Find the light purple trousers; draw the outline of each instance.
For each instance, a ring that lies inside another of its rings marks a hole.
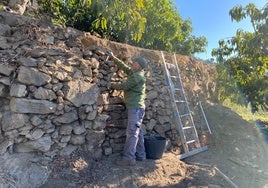
[[[135,161],[136,157],[140,159],[146,159],[146,156],[144,142],[144,130],[142,127],[142,121],[145,113],[145,109],[141,108],[136,108],[134,109],[128,109],[128,123],[126,133],[126,139],[123,152],[123,159],[126,160],[131,161]]]

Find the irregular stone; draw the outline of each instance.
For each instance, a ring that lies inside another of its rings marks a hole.
[[[67,143],[70,141],[71,137],[72,136],[68,135],[66,136],[62,136],[62,139],[61,137],[60,142]]]
[[[6,37],[0,36],[0,42],[1,44],[0,49],[4,50],[11,49],[12,45],[12,44],[8,42]]]
[[[37,99],[49,100],[50,101],[54,100],[58,97],[56,95],[52,90],[43,88],[44,87],[39,87],[34,93],[34,97]]]
[[[82,125],[87,129],[92,129],[93,127],[93,122],[91,121],[84,120],[86,121],[82,121]]]
[[[67,66],[63,64],[63,65],[60,66],[60,68],[69,73],[73,73],[74,72],[74,68],[71,66]]]
[[[112,154],[113,149],[110,147],[105,147],[104,150],[104,155],[106,155],[107,156]]]
[[[38,41],[47,45],[48,44],[52,44],[50,45],[54,44],[54,40],[55,40],[54,36],[48,35],[42,35],[38,37]]]
[[[89,113],[88,114],[86,119],[89,120],[94,120],[96,117],[98,112],[99,111],[95,110]]]
[[[109,99],[108,101],[109,95],[109,93],[103,93],[105,94],[100,94],[97,100],[97,104],[100,105],[110,104],[109,103]]]
[[[77,111],[74,110],[67,113],[64,113],[63,115],[56,117],[53,121],[54,123],[59,124],[64,124],[71,123],[77,120],[78,118]]]
[[[11,33],[11,27],[8,25],[0,23],[0,36],[9,36]]]
[[[86,113],[93,112],[93,110],[94,110],[92,105],[88,105],[87,107],[86,105]]]
[[[82,134],[86,132],[86,128],[85,130],[84,126],[80,125],[76,126],[74,126],[73,129],[73,133],[77,135],[78,135]]]
[[[30,133],[26,135],[26,139],[27,138],[31,140],[35,140],[39,139],[44,135],[44,131],[41,129],[36,129],[30,132]]]
[[[90,105],[95,103],[98,97],[99,93],[99,89],[97,85],[95,84],[88,83],[84,81],[80,80],[74,80],[76,81],[71,81],[67,83],[67,87],[65,87],[65,93],[66,99],[73,103],[76,107],[80,107],[82,105]]]
[[[48,134],[49,134],[53,133],[56,129],[55,125],[51,124],[45,124],[44,127],[45,132]],[[49,126],[50,126],[50,127],[49,128]]]
[[[158,96],[158,92],[156,91],[152,91],[148,92],[146,96],[147,96],[148,100],[152,100],[157,98]]]
[[[61,149],[67,146],[68,143],[66,142],[56,142],[56,144],[59,148],[60,146],[60,150]]]
[[[87,68],[89,69],[83,69],[82,72],[84,76],[92,77],[93,75],[91,68]]]
[[[31,125],[26,124],[28,125],[21,127],[18,129],[19,133],[19,135],[24,135],[25,136],[29,134],[30,134],[30,132],[33,128],[33,126]]]
[[[0,63],[0,73],[4,75],[9,76],[16,68],[17,67],[9,64],[4,64]]]
[[[59,80],[64,81],[68,80],[67,77],[68,79],[68,74],[66,72],[62,71],[58,71],[53,75]]]
[[[159,115],[158,118],[158,122],[159,120],[160,124],[163,124],[168,122],[172,122],[172,121],[169,116],[164,116],[166,115],[162,116],[164,115]]]
[[[152,131],[155,126],[156,126],[157,122],[155,119],[151,119],[147,125],[146,123],[146,128],[148,131]]]
[[[14,140],[19,136],[19,133],[17,129],[12,129],[14,130],[11,130],[4,132],[4,135],[7,139]]]
[[[119,130],[113,133],[114,132],[110,133],[109,134],[109,138],[116,138],[114,139],[120,138],[125,136],[126,132],[126,130],[124,129],[119,129]]]
[[[15,12],[21,15],[23,15],[26,9],[27,5],[28,4],[30,0],[21,0],[23,1],[19,0],[10,0],[8,3],[8,5],[12,10],[17,11]]]
[[[15,144],[14,147],[14,151],[19,153],[28,152],[32,152],[36,151],[47,152],[50,150],[52,143],[51,137],[49,136],[45,136],[37,140],[31,141],[30,141],[23,143]]]
[[[171,126],[171,124],[170,123],[166,123],[163,125],[156,125],[154,128],[155,131],[159,133],[164,133],[169,130],[170,130]]]
[[[60,151],[60,155],[62,156],[67,155],[68,156],[72,153],[77,149],[77,146],[72,145],[68,145]]]
[[[42,119],[35,115],[36,116],[34,116],[30,119],[31,123],[35,126],[39,126],[38,125],[42,124],[43,120],[42,122]]]
[[[42,165],[38,163],[44,159],[38,158],[35,154],[25,153],[21,153],[19,154],[13,154],[11,155],[7,154],[0,157],[1,168],[1,172],[4,172],[4,177],[6,178],[1,178],[0,181],[0,187],[5,188],[13,187],[22,188],[28,188],[30,187],[35,188],[39,187],[44,184],[47,180],[50,174],[50,171]]]
[[[78,111],[78,115],[80,120],[85,120],[87,116],[86,109],[88,107],[84,106],[81,106]]]
[[[54,113],[56,110],[57,105],[54,103],[44,100],[25,99],[23,98],[11,98],[10,105],[11,111],[19,113],[23,113],[42,114],[47,114]]]
[[[59,90],[62,89],[63,85],[62,83],[56,83],[58,84],[54,84],[52,88],[53,91],[58,93],[56,94],[59,96],[64,96],[63,92]]]
[[[8,95],[8,87],[4,85],[0,84],[0,97],[7,97]]]
[[[23,126],[29,121],[29,117],[28,116],[24,114],[20,114],[9,112],[4,112],[1,123],[2,123],[2,129],[3,131],[7,131],[19,128]]]
[[[1,78],[0,79],[0,83],[1,83],[5,85],[10,86],[11,85],[11,81],[9,77],[3,77]]]
[[[19,82],[24,84],[29,85],[41,86],[46,84],[50,82],[52,78],[48,75],[38,71],[38,69],[22,66],[21,66],[18,73],[18,78],[17,78]]]
[[[103,115],[98,116],[95,120],[93,124],[93,129],[96,130],[100,130],[104,128],[105,128],[107,123],[106,122],[109,117],[109,116],[105,114],[101,114]]]
[[[10,88],[10,96],[15,97],[25,97],[27,93],[26,86],[21,84],[12,84]]]
[[[85,136],[79,135],[72,135],[70,142],[71,144],[76,145],[80,145],[85,144]]]
[[[58,130],[56,130],[51,134],[51,138],[56,139],[58,138],[59,134]]]
[[[31,49],[27,51],[26,55],[29,56],[31,56],[33,58],[38,58],[43,56],[47,56],[45,55],[48,54],[46,49],[42,49],[38,48],[40,49],[34,48],[36,49]]]
[[[12,140],[3,140],[5,141],[1,141],[0,144],[0,155],[2,155],[6,152],[8,147],[12,146],[14,143]]]
[[[36,58],[28,57],[21,57],[18,59],[18,63],[19,63],[24,66],[29,67],[37,67],[38,63]]]
[[[71,125],[62,125],[60,128],[60,134],[63,135],[70,135],[71,134],[73,129]]]

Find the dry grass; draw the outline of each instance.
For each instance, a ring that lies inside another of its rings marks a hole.
[[[237,104],[233,103],[228,100],[225,100],[223,103],[223,105],[231,109],[238,114],[244,119],[247,121],[257,121],[268,122],[268,112],[260,111],[254,114],[252,114],[250,109],[248,106],[247,108]]]

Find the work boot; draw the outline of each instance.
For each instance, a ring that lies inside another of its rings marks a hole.
[[[135,166],[136,164],[136,162],[135,161],[131,161],[125,160],[121,159],[123,160],[117,160],[116,163],[117,165],[122,166]]]

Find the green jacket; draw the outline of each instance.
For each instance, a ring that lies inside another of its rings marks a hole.
[[[115,62],[119,69],[123,70],[128,76],[126,81],[122,83],[118,84],[113,84],[112,88],[119,90],[123,90],[124,92],[124,101],[128,109],[135,108],[144,108],[145,110],[145,101],[146,93],[145,95],[146,87],[146,79],[144,75],[144,71],[133,71],[130,66],[127,65],[123,62],[118,59],[115,59]]]

